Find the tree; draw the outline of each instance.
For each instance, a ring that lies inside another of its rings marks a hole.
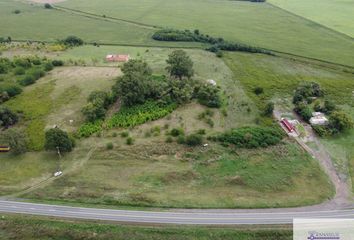
[[[7,128],[12,125],[16,124],[18,120],[18,116],[7,107],[1,106],[0,107],[0,126]]]
[[[341,111],[335,111],[330,115],[329,122],[330,127],[338,132],[343,132],[353,128],[354,124],[353,121],[345,112]]]
[[[189,82],[181,81],[176,81],[172,79],[170,79],[168,84],[170,95],[170,96],[176,103],[181,104],[188,103],[193,97],[194,89]]]
[[[264,112],[263,112],[265,116],[270,116],[268,117],[272,116],[274,109],[274,103],[272,102],[268,102],[265,107],[264,110]]]
[[[197,96],[199,103],[206,106],[214,108],[218,108],[221,106],[221,102],[220,93],[219,95],[220,90],[218,87],[211,84],[205,84],[200,87],[198,91]]]
[[[1,143],[5,144],[5,143],[9,145],[11,149],[11,153],[12,152],[15,154],[21,154],[26,152],[27,150],[26,140],[26,136],[24,132],[19,129],[13,128],[11,128],[1,133],[0,138]]]
[[[66,132],[58,128],[52,128],[45,133],[45,149],[51,151],[56,151],[58,147],[60,151],[61,152],[70,152],[74,146],[74,142],[73,141]]]
[[[78,37],[74,36],[69,36],[60,42],[64,43],[63,44],[71,46],[79,46],[83,45],[84,41]]]
[[[181,80],[185,77],[189,79],[194,75],[193,64],[192,60],[190,58],[184,50],[175,50],[169,55],[167,60],[166,61],[168,65],[166,68],[170,75],[171,76],[178,78]]]
[[[119,96],[121,99],[123,104],[127,106],[131,106],[137,104],[141,104],[145,102],[148,98],[159,95],[155,92],[159,90],[152,78],[152,72],[150,68],[147,63],[140,60],[131,60],[124,64],[122,68],[124,74],[121,78],[120,76],[112,89],[115,96]]]
[[[44,4],[45,9],[52,9],[53,8],[51,4],[47,3]]]
[[[329,100],[325,100],[324,105],[323,111],[327,113],[331,113],[331,112],[335,111],[336,107],[335,103]]]
[[[87,121],[93,122],[104,117],[106,113],[106,109],[103,106],[103,102],[99,103],[99,101],[93,102],[95,103],[90,102],[86,105],[83,107],[82,112],[86,118]]]

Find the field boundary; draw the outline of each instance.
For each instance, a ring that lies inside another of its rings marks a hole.
[[[351,36],[344,33],[336,30],[325,25],[319,23],[313,20],[307,18],[303,16],[297,14],[281,7],[269,2],[266,2],[266,4],[268,4],[275,8],[276,8],[294,16],[302,19],[312,23],[313,24],[318,25],[316,26],[321,27],[332,32],[340,35],[348,39],[353,41],[354,39],[354,37],[351,37]]]
[[[83,11],[55,5],[53,5],[53,8],[59,11],[70,12],[73,14],[74,14],[86,17],[103,21],[108,21],[113,23],[117,23],[115,22],[116,21],[122,22],[127,24],[131,24],[136,26],[148,29],[160,29],[163,27],[160,27],[152,25],[142,23],[124,19],[118,18],[113,17],[105,15],[101,15]],[[111,20],[116,20],[114,21]]]

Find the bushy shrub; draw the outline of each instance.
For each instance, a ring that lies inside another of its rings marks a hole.
[[[271,116],[272,116],[274,109],[274,103],[272,102],[268,102],[265,106],[263,111],[263,115],[266,116],[270,117]]]
[[[114,146],[112,142],[110,142],[106,144],[106,149],[108,150],[112,150]]]
[[[257,95],[259,95],[263,93],[264,93],[264,89],[261,87],[255,87],[254,89],[254,93]]]
[[[53,60],[52,63],[53,66],[63,66],[64,64],[65,63],[61,60]]]
[[[88,137],[95,133],[102,131],[102,127],[103,121],[99,120],[94,122],[89,122],[84,124],[78,129],[77,134],[78,137]]]
[[[8,97],[13,97],[21,93],[22,91],[21,87],[17,86],[19,85],[11,84],[13,85],[8,85],[1,88],[1,92],[5,92],[10,96]]]
[[[18,118],[17,114],[12,111],[7,107],[3,106],[0,106],[0,126],[3,127],[8,128],[8,127],[13,125],[17,123],[18,122]]]
[[[250,148],[266,147],[277,144],[281,141],[283,137],[283,133],[280,129],[273,127],[263,127],[258,126],[254,127],[245,127],[234,129],[230,131],[220,135],[216,137],[217,140],[224,143],[233,144],[237,147],[242,148]]]
[[[177,143],[182,144],[186,143],[185,142],[185,136],[184,135],[180,135],[179,137],[178,135],[177,142]]]
[[[311,118],[312,116],[312,112],[310,107],[305,103],[301,102],[296,105],[294,111],[295,109],[295,112],[299,114],[304,120],[308,122]]]
[[[213,108],[217,108],[221,107],[221,105],[220,88],[211,84],[204,84],[198,89],[197,96],[199,103],[206,106]]]
[[[51,4],[47,3],[45,3],[44,6],[45,9],[52,9],[53,8]]]
[[[26,69],[31,67],[32,65],[30,59],[26,58],[15,58],[13,61],[14,65],[17,66],[21,67],[26,68]]]
[[[26,75],[18,82],[23,86],[27,86],[35,83],[36,80],[35,79],[32,75]]]
[[[166,143],[172,143],[173,142],[173,138],[170,136],[169,135],[166,139]]]
[[[17,75],[21,75],[25,74],[25,69],[22,67],[16,67],[14,70],[14,74]]]
[[[170,131],[170,135],[174,137],[177,137],[181,135],[184,135],[184,130],[180,128],[174,128]]]
[[[120,134],[122,138],[127,138],[129,136],[129,132],[125,131]]]
[[[194,146],[201,145],[203,140],[203,139],[202,135],[198,134],[192,134],[187,136],[186,135],[185,142],[186,144],[190,146]]]
[[[134,139],[132,137],[128,137],[126,140],[126,144],[129,145],[133,145],[134,143]]]
[[[53,70],[54,67],[52,63],[50,62],[46,62],[44,65],[44,69],[45,71],[49,71]]]

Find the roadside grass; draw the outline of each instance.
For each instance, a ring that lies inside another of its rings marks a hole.
[[[226,53],[224,59],[227,64],[244,87],[247,93],[258,105],[265,101],[276,97],[281,98],[291,98],[294,91],[300,82],[307,81],[311,81],[318,82],[325,91],[327,96],[339,104],[344,104],[351,103],[354,89],[354,78],[353,74],[338,70],[317,66],[312,64],[299,62],[284,58],[268,56],[257,54],[233,53]],[[263,87],[264,93],[258,96],[254,94],[255,87]]]
[[[272,227],[265,229],[260,227],[254,228],[218,228],[190,226],[170,226],[166,227],[158,226],[151,227],[145,226],[131,226],[105,223],[99,222],[56,219],[45,217],[5,215],[0,219],[0,239],[35,239],[39,240],[52,239],[96,239],[101,240],[105,239],[116,240],[124,239],[145,240],[151,239],[160,240],[168,240],[172,239],[179,240],[196,240],[201,239],[226,240],[230,239],[247,240],[288,240],[292,239],[292,229],[285,227]]]
[[[294,13],[303,17],[311,20],[348,35],[354,38],[354,19],[353,15],[354,9],[354,5],[352,1],[348,0],[314,0],[310,1],[302,0],[292,0],[288,1],[278,0],[269,0],[269,2],[286,10]],[[316,8],[316,12],[312,10]]]
[[[317,162],[304,153],[295,145],[288,143],[267,149],[249,150],[238,150],[234,152],[230,149],[211,143],[209,148],[199,147],[192,149],[174,143],[166,144],[153,137],[147,142],[141,142],[133,146],[127,146],[122,143],[122,139],[110,138],[100,142],[98,149],[83,167],[75,173],[69,174],[64,178],[60,178],[45,188],[36,190],[23,196],[30,199],[49,200],[55,200],[88,204],[94,204],[157,207],[210,208],[248,208],[285,207],[315,204],[329,198],[333,195],[333,190],[329,181],[320,169]],[[113,142],[115,149],[107,151],[105,147],[105,141]]]
[[[1,166],[0,171],[0,195],[5,195],[20,191],[50,177],[55,170],[56,164],[56,157],[55,159],[51,153],[40,152],[42,153],[27,153],[23,155],[17,156],[10,154],[1,154],[0,157]]]
[[[354,43],[352,39],[332,31],[266,3],[254,3],[247,1],[214,1],[196,0],[192,1],[184,0],[177,1],[169,0],[151,0],[142,2],[138,0],[134,0],[127,2],[123,0],[107,0],[103,3],[98,0],[87,1],[83,0],[71,0],[58,3],[58,5],[78,10],[135,21],[147,24],[180,29],[198,29],[204,33],[229,40],[300,55],[313,58],[354,66],[354,58],[351,54],[354,50]]]

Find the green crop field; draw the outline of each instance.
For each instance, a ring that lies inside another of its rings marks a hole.
[[[63,39],[69,35],[76,35],[88,42],[99,42],[120,44],[141,45],[175,45],[172,43],[157,43],[150,38],[154,31],[153,29],[124,22],[112,22],[99,19],[90,18],[78,15],[74,15],[66,12],[52,9],[53,10],[44,9],[43,5],[30,5],[29,3],[9,0],[2,0],[0,3],[0,19],[2,27],[0,29],[0,36],[5,37],[10,36],[15,40],[55,41],[59,39]],[[14,14],[14,10],[20,10],[20,14]],[[188,45],[194,45],[189,43]]]
[[[309,1],[305,0],[269,0],[269,2],[286,10],[294,13],[298,15],[311,20],[348,35],[354,38],[354,2],[350,0],[313,0]]]
[[[267,3],[252,3],[245,1],[233,1],[195,0],[191,1],[185,0],[176,1],[168,0],[151,0],[142,2],[138,0],[125,1],[121,0],[107,0],[103,2],[96,0],[89,1],[81,0],[70,0],[58,4],[61,6],[93,13],[100,15],[105,15],[163,27],[171,27],[181,29],[193,29],[197,28],[206,34],[214,35],[218,37],[222,37],[228,40],[238,41],[249,44],[300,55],[339,63],[354,66],[354,44],[353,40],[319,26],[301,18],[288,13]]]

